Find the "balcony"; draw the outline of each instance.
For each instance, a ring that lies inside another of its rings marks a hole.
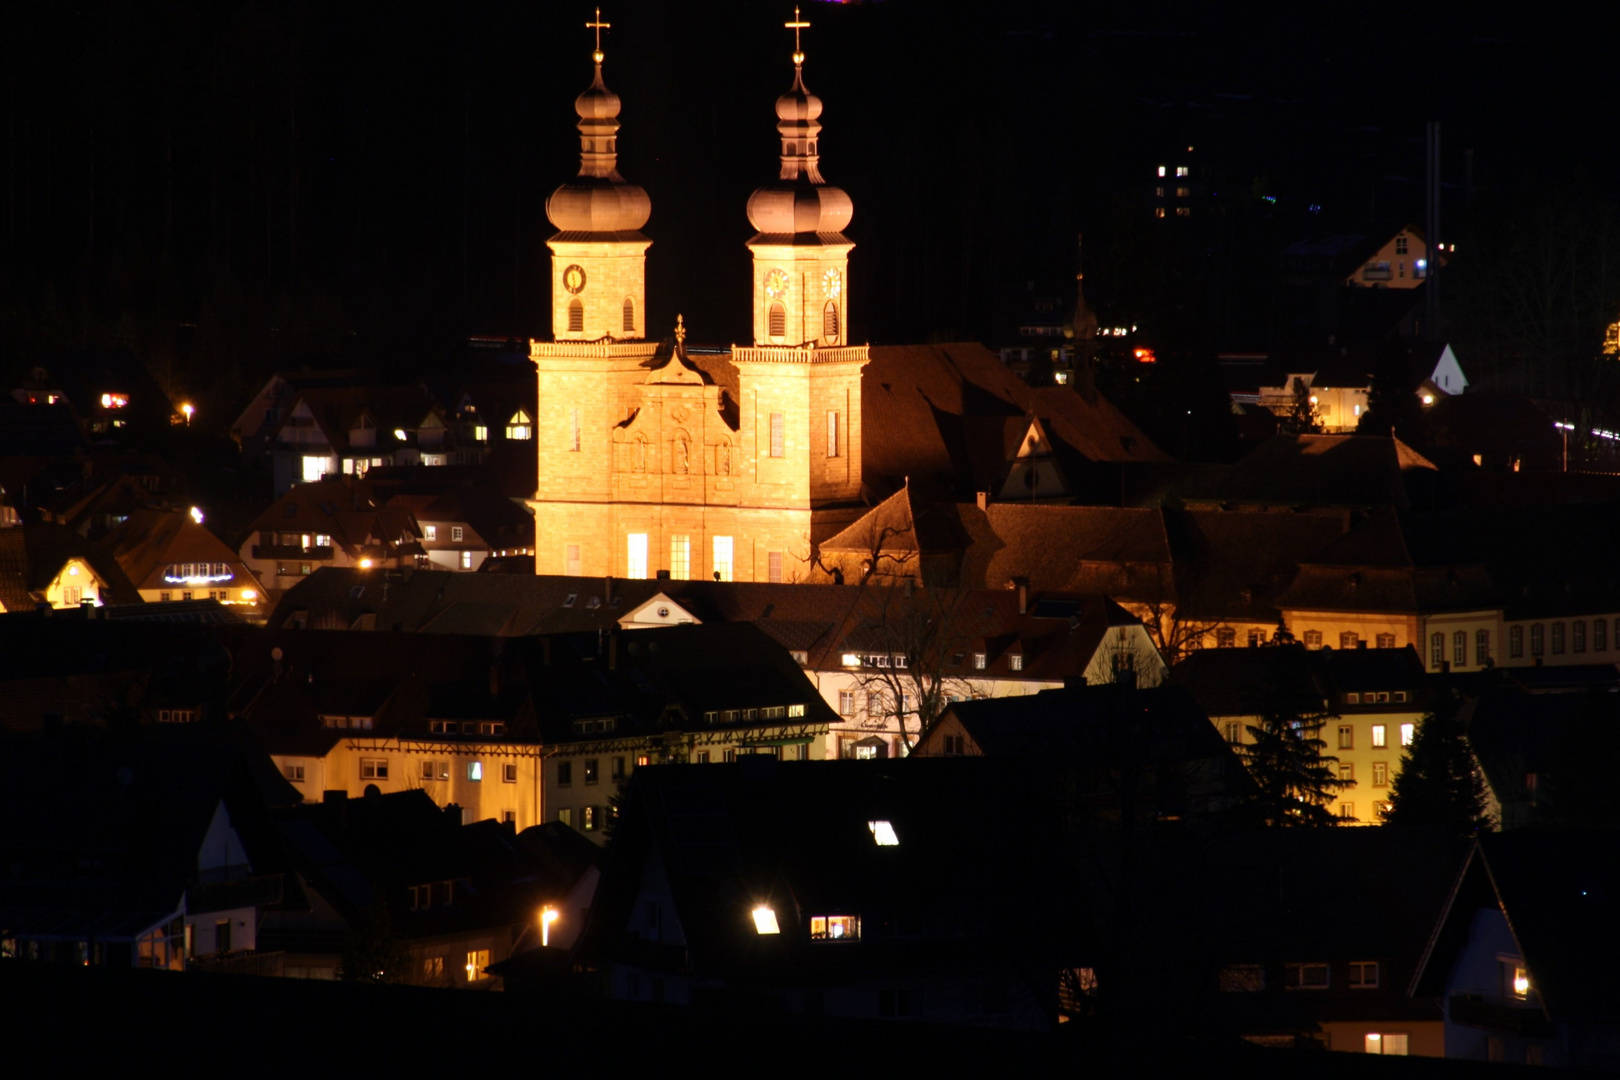
[[[1506,998],[1495,995],[1458,991],[1450,996],[1449,1018],[1452,1023],[1498,1032],[1523,1036],[1544,1036],[1552,1033],[1552,1025],[1538,1002]]]
[[[284,559],[289,560],[303,560],[320,561],[331,560],[335,549],[331,546],[314,546],[306,548],[296,544],[255,544],[251,549],[251,557],[255,559],[272,560]]]

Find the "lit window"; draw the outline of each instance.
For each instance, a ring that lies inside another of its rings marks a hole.
[[[1414,738],[1415,730],[1415,724],[1411,723],[1403,723],[1400,727],[1401,746],[1406,747],[1411,746]]]
[[[1522,1000],[1528,999],[1531,987],[1527,967],[1515,963],[1512,967],[1512,976],[1510,988],[1513,997]]]
[[[584,831],[596,831],[599,826],[599,812],[597,806],[586,806],[582,808],[582,826]]]
[[[846,667],[859,667],[861,664],[861,657],[855,653],[843,653],[841,659],[842,665]]]
[[[467,768],[467,780],[474,782],[481,781],[482,777],[482,761],[473,761],[468,763]]]
[[[1403,1033],[1399,1034],[1387,1033],[1368,1033],[1364,1039],[1365,1053],[1392,1056],[1406,1056],[1408,1052],[1408,1035]]]
[[[1160,165],[1157,170],[1157,174],[1160,178],[1167,176],[1167,167]]]
[[[899,841],[892,823],[886,820],[868,821],[869,828],[878,846],[898,846]]]
[[[487,425],[474,425],[473,433],[474,441],[482,443],[488,441],[488,429]]]
[[[1386,725],[1380,724],[1373,724],[1371,731],[1371,744],[1373,748],[1383,748],[1387,746],[1387,732]]]
[[[1166,215],[1166,211],[1164,207],[1158,207],[1154,209],[1156,218],[1164,218]]]
[[[1238,745],[1242,743],[1241,724],[1236,721],[1226,721],[1223,726],[1223,737],[1228,744]]]
[[[1178,177],[1187,177],[1189,174],[1189,167],[1185,166],[1177,166],[1175,174]]]
[[[987,654],[983,652],[977,652],[973,654],[973,668],[976,670],[985,670],[987,667]]]
[[[716,579],[725,582],[732,582],[734,573],[733,552],[733,538],[729,536],[714,536],[712,540],[712,569]]]
[[[599,777],[599,759],[589,759],[584,762],[584,782],[588,785],[593,785],[598,783]]]
[[[633,579],[645,579],[648,575],[648,533],[630,533],[627,538],[627,566],[626,577]]]
[[[675,580],[686,580],[690,579],[691,544],[689,535],[671,535],[670,540],[670,577]]]
[[[521,408],[508,422],[506,429],[506,437],[511,440],[528,440],[532,438],[532,419]]]
[[[330,458],[319,456],[307,455],[302,458],[302,473],[304,482],[312,482],[319,481],[330,469]]]
[[[465,967],[468,983],[477,982],[487,978],[487,971],[490,961],[490,954],[488,949],[470,951],[466,954],[467,960]]]
[[[753,909],[752,914],[754,925],[757,933],[761,935],[778,934],[780,930],[774,910],[767,905],[760,905]]]
[[[858,941],[860,937],[859,917],[854,915],[810,916],[810,939],[816,941]]]
[[[1021,671],[1023,667],[1024,656],[1018,653],[1012,653],[1008,658],[1010,671]]]

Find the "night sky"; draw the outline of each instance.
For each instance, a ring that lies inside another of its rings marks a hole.
[[[1167,341],[1201,349],[1265,345],[1285,323],[1265,280],[1279,247],[1303,236],[1421,222],[1423,122],[1444,123],[1446,215],[1463,236],[1476,210],[1577,184],[1608,200],[1616,180],[1608,39],[1587,11],[1366,3],[1333,18],[1302,4],[1063,4],[1010,0],[974,5],[882,0],[858,5],[806,3],[806,84],[825,100],[822,175],[853,195],[852,337],[882,343],[1000,336],[1034,291],[1070,294],[1075,233],[1087,233],[1089,291],[1104,320],[1143,322]],[[351,361],[404,371],[444,364],[464,335],[548,335],[546,195],[578,169],[572,98],[590,82],[589,6],[561,2],[501,4],[130,3],[9,5],[0,20],[3,62],[0,338],[10,364],[49,348],[131,343],[177,384],[234,384],[285,363]],[[649,317],[656,330],[683,312],[695,342],[728,343],[748,334],[747,194],[776,175],[773,100],[791,84],[789,4],[627,0],[604,9],[607,84],[623,98],[620,171],[650,192]],[[1147,208],[1153,168],[1186,146],[1221,211],[1176,232],[1156,227]],[[1465,189],[1464,148],[1473,148],[1473,191]]]

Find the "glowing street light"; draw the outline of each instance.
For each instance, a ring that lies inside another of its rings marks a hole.
[[[373,560],[367,556],[359,560],[359,567],[362,569],[370,569],[373,565]]]
[[[778,922],[774,910],[766,905],[761,905],[752,910],[752,915],[757,933],[761,935],[772,935],[780,933]]]
[[[542,947],[549,947],[549,933],[551,924],[559,918],[559,913],[554,907],[546,906],[540,913],[539,920],[541,925]]]
[[[198,524],[202,524],[204,520],[204,516],[199,507],[194,506],[190,508],[189,513],[193,521]]]
[[[186,425],[189,427],[195,411],[195,406],[188,402],[181,405],[181,411],[185,418]]]

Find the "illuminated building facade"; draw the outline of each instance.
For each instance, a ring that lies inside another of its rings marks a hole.
[[[550,196],[546,213],[559,232],[549,241],[553,260],[553,341],[530,343],[539,378],[535,429],[538,481],[534,500],[537,573],[753,581],[802,581],[810,570],[813,524],[821,511],[854,503],[861,492],[861,371],[868,359],[867,347],[847,345],[849,240],[842,233],[854,211],[848,194],[823,182],[819,169],[820,102],[802,83],[803,53],[796,50],[794,86],[776,102],[782,151],[779,178],[750,197],[754,343],[721,356],[688,356],[679,324],[672,350],[648,339],[644,319],[645,224],[652,210],[646,192],[622,179],[615,166],[619,99],[604,86],[599,43],[593,83],[576,101],[581,137],[581,173]]]

